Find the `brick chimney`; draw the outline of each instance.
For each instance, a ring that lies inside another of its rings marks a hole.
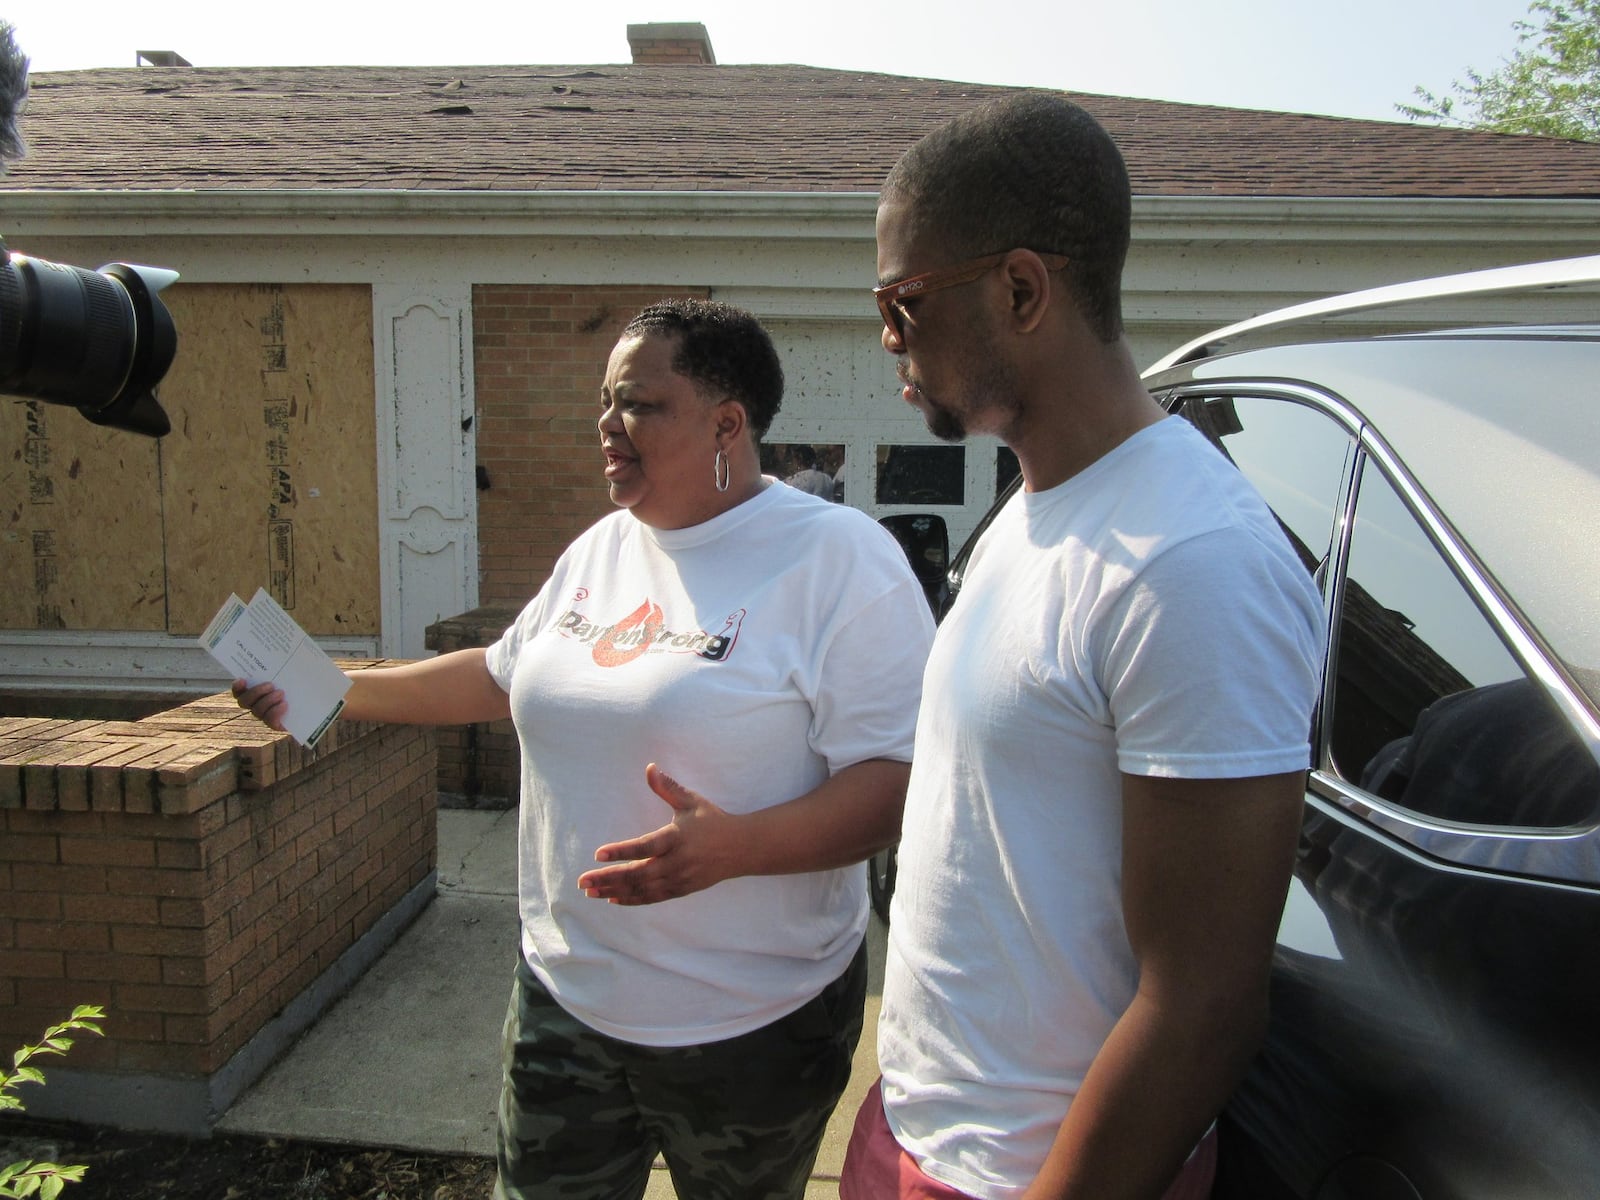
[[[627,25],[627,35],[634,65],[715,65],[715,59],[708,33],[704,25],[698,22],[633,24]]]

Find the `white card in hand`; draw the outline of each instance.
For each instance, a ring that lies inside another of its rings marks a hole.
[[[285,730],[308,748],[314,747],[345,705],[343,697],[350,687],[349,679],[265,590],[259,588],[248,605],[231,594],[198,641],[234,678],[242,679],[251,686],[269,681],[283,691],[287,702],[283,722]]]

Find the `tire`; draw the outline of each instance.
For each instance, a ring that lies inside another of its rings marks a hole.
[[[890,904],[895,885],[897,870],[897,852],[895,847],[891,847],[872,856],[867,862],[870,903],[873,911],[886,926],[889,922]]]

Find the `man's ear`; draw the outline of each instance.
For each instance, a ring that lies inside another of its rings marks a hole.
[[[1051,305],[1064,302],[1066,298],[1037,253],[1023,248],[1012,252],[1002,265],[1002,276],[1009,290],[1010,312],[1018,332],[1031,332],[1038,327]]]

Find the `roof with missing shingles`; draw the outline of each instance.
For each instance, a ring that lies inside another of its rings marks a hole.
[[[321,190],[874,192],[901,151],[941,121],[1008,88],[798,66],[613,66],[174,68],[108,69],[35,74],[21,126],[30,150],[0,181],[2,190]],[[1600,144],[1067,92],[1101,121],[1124,150],[1136,195],[1162,196],[1600,198]]]

